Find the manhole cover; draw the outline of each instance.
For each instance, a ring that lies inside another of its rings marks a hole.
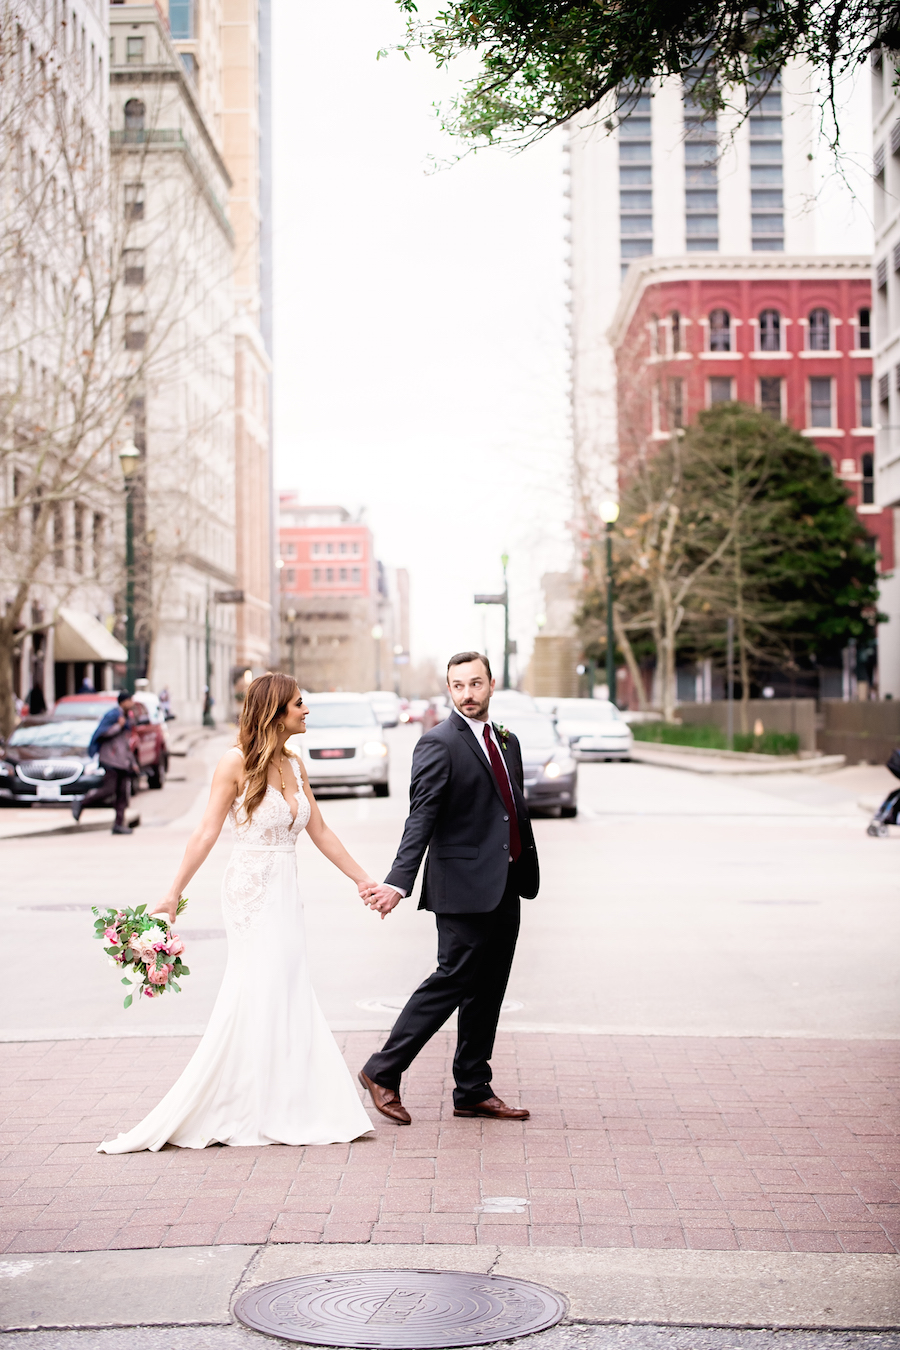
[[[379,1347],[385,1350],[421,1350],[489,1344],[546,1329],[560,1321],[568,1309],[563,1296],[525,1280],[460,1272],[378,1270],[292,1278],[263,1285],[240,1296],[233,1312],[245,1325],[267,1334],[306,1344],[342,1347]]]
[[[399,1013],[405,1006],[409,996],[384,996],[375,998],[359,1000],[355,1003],[357,1007],[366,1011],[380,1013],[380,1012]],[[521,1001],[513,999],[505,999],[501,1006],[501,1013],[521,1011],[525,1006]]]

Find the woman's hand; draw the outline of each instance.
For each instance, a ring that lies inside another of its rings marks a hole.
[[[369,892],[378,885],[370,876],[356,882],[360,898],[366,901]]]
[[[173,897],[165,900],[147,911],[150,918],[157,916],[165,916],[167,922],[170,926],[174,926],[177,915],[177,908],[179,901],[179,897]]]

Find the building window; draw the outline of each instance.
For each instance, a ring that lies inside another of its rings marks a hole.
[[[750,96],[749,120],[751,193],[751,234],[753,251],[784,251],[782,111],[782,100],[780,78],[764,72],[755,82],[756,88]]]
[[[297,556],[296,549],[296,543],[289,541],[284,544],[283,550],[283,556],[287,558],[294,558]]]
[[[874,487],[874,458],[872,453],[866,452],[861,457],[862,485],[861,484],[862,504],[873,505],[875,500]]]
[[[766,309],[759,315],[759,350],[764,351],[781,351],[780,313],[773,309]]]
[[[325,551],[326,555],[333,555],[334,551],[334,544],[331,542],[327,542],[325,545]]]
[[[361,570],[358,566],[351,569],[352,577],[352,583],[358,586],[361,582]]]
[[[144,61],[144,36],[126,36],[126,63],[129,65],[143,65]]]
[[[52,521],[53,561],[55,569],[63,569],[65,561],[64,551],[65,535],[63,508],[58,505],[53,508]]]
[[[709,402],[710,406],[721,403],[732,401],[732,378],[725,376],[714,376],[709,379]]]
[[[313,584],[320,584],[321,580],[321,569],[316,567],[312,569],[312,578]]]
[[[680,378],[672,378],[668,382],[669,430],[676,430],[684,427],[684,381]]]
[[[858,348],[861,350],[871,350],[871,312],[869,308],[861,308],[858,312]]]
[[[131,98],[124,104],[124,126],[127,140],[141,140],[145,127],[145,104],[139,99]]]
[[[325,579],[326,583],[330,583],[334,581],[334,570],[331,566],[325,569]]]
[[[761,377],[759,382],[760,392],[760,407],[762,411],[778,419],[782,418],[782,377],[768,377]]]
[[[85,562],[84,545],[86,508],[80,504],[76,504],[74,508],[73,531],[73,557],[74,567],[77,572],[83,573],[85,569]]]
[[[144,313],[133,312],[125,314],[125,349],[131,351],[139,351],[144,350],[146,344],[145,317]]]
[[[286,582],[286,586],[289,588],[294,588],[296,581],[296,568],[285,568]]]
[[[669,330],[670,350],[672,355],[676,355],[680,353],[681,349],[681,323],[680,314],[676,309],[669,314]]]
[[[195,54],[187,52],[179,53],[182,66],[186,74],[192,81],[196,82],[199,69]]]
[[[623,114],[619,126],[620,240],[621,273],[624,277],[631,259],[653,254],[651,99],[648,94],[631,98],[623,94],[628,111]]]
[[[346,541],[341,541],[339,547],[339,553],[342,555],[346,555],[348,551],[348,545]]]
[[[714,352],[731,352],[731,338],[730,315],[727,310],[720,308],[711,312],[709,316],[709,351]]]
[[[171,37],[175,40],[191,40],[194,36],[194,9],[193,0],[169,0],[168,11]]]
[[[830,377],[811,377],[809,383],[810,415],[810,426],[814,428],[829,428],[833,426],[832,415],[832,381]]]
[[[355,555],[359,555],[360,551],[360,544],[357,542],[353,542],[351,551]]]
[[[686,86],[684,93],[685,217],[686,251],[714,251],[718,250],[717,133],[716,118],[700,106]]]
[[[823,308],[817,308],[810,313],[808,324],[808,350],[813,351],[827,351],[831,349],[831,325],[829,312]]]
[[[320,555],[321,547],[320,542],[313,542],[311,548],[311,552],[312,556],[316,557]]]
[[[125,217],[127,221],[137,221],[144,219],[145,200],[143,183],[125,184]]]
[[[145,278],[144,249],[124,249],[123,254],[123,270],[124,284],[128,286],[143,286]]]
[[[885,420],[889,415],[889,373],[880,375],[878,384],[879,400],[882,410],[882,415]]]
[[[858,425],[862,427],[871,428],[873,424],[872,411],[872,376],[859,376],[858,382],[859,402],[859,418]]]

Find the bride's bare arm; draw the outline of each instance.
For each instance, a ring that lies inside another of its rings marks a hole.
[[[240,791],[242,762],[239,754],[229,750],[220,760],[214,773],[208,803],[200,823],[188,841],[182,861],[171,886],[162,902],[151,908],[150,913],[166,915],[170,923],[174,922],[179,899],[184,889],[206,859],[219,836],[228,812]]]
[[[309,784],[305,767],[299,758],[294,759],[301,773],[304,792],[310,805],[310,817],[305,830],[317,848],[340,870],[356,884],[361,894],[367,888],[375,884],[370,875],[355,861],[335,834],[325,823]]]

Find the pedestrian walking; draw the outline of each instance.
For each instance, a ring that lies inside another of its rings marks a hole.
[[[110,779],[115,781],[115,822],[112,828],[112,834],[129,835],[133,832],[125,823],[125,814],[130,797],[131,778],[139,770],[131,744],[134,722],[132,712],[134,705],[131,694],[124,691],[118,695],[117,705],[106,712],[94,732],[88,747],[88,755],[96,754],[107,776],[104,784],[88,793],[72,806],[72,815],[77,822],[85,808],[106,803],[110,796]]]
[[[399,1124],[411,1123],[400,1097],[401,1074],[457,1008],[458,1036],[454,1066],[454,1116],[522,1120],[529,1117],[528,1109],[509,1107],[493,1093],[490,1058],[518,935],[521,897],[534,898],[539,888],[538,858],[523,792],[523,768],[519,742],[513,734],[489,721],[489,704],[495,685],[486,656],[470,651],[457,654],[448,663],[447,684],[456,711],[420,738],[413,753],[410,808],[399,850],[385,882],[362,893],[365,902],[385,916],[411,891],[426,849],[428,856],[419,907],[435,912],[438,937],[438,968],[410,997],[382,1050],[371,1056],[359,1076],[379,1113]]]
[[[89,676],[85,675],[82,680],[80,685],[79,692],[82,694],[92,694],[96,692],[94,684],[92,680]]]
[[[897,824],[900,813],[900,788],[891,791],[876,812],[867,829],[867,835],[874,837],[884,837],[888,835],[888,826]],[[900,778],[900,748],[895,748],[886,763],[886,767],[896,778]]]

